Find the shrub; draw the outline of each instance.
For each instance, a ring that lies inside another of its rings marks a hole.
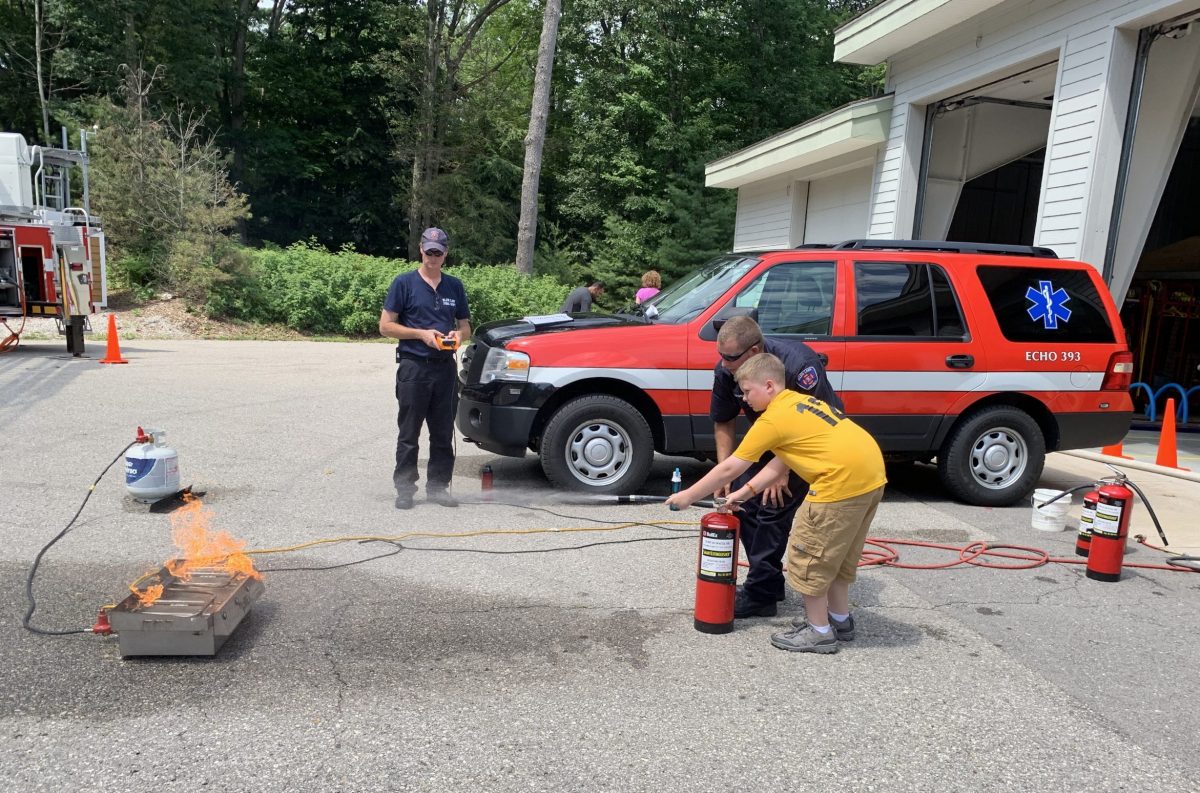
[[[362,255],[347,247],[334,253],[311,241],[287,247],[247,251],[247,269],[214,286],[206,305],[208,314],[254,321],[282,323],[301,332],[319,334],[376,335],[381,308],[389,286],[395,275],[416,268],[415,262]],[[465,282],[474,327],[499,319],[557,311],[569,290],[550,277],[524,278],[511,265],[453,266],[446,271]]]

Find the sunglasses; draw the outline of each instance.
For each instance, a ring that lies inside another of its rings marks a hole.
[[[756,342],[745,349],[741,352],[736,354],[731,354],[719,353],[720,357],[727,362],[735,362],[744,356],[752,349],[762,343],[761,342]]]
[[[446,252],[445,251],[427,250],[422,252],[426,255],[438,257],[445,256]]]

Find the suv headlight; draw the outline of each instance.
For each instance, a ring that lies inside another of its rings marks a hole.
[[[496,347],[489,349],[482,367],[480,377],[480,383],[485,384],[495,381],[515,381],[524,382],[528,380],[530,360],[527,354]]]

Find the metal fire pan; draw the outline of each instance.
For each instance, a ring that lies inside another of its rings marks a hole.
[[[160,656],[215,655],[266,589],[263,582],[238,573],[231,573],[215,568],[199,568],[187,579],[174,578],[165,567],[157,574],[165,589],[158,601],[148,606],[141,606],[136,595],[131,594],[109,611],[109,620],[118,637],[121,656]]]

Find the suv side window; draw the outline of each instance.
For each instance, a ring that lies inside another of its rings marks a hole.
[[[1115,339],[1104,305],[1089,274],[1083,271],[1058,268],[1037,268],[996,265],[979,265],[978,276],[1004,336],[1008,341],[1057,343],[1061,342],[1112,343]]]
[[[756,319],[764,334],[829,335],[831,327],[836,280],[836,268],[833,262],[807,262],[784,262],[762,273],[737,295],[732,303],[735,308],[755,308]]]
[[[941,268],[921,263],[879,262],[855,262],[855,280],[858,336],[885,336],[962,338],[967,330],[949,280]]]

